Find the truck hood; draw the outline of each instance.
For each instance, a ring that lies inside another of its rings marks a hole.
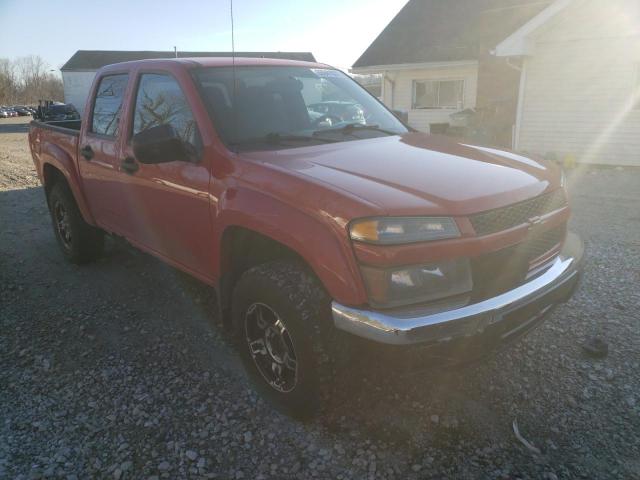
[[[392,136],[307,147],[245,153],[241,155],[245,158],[270,164],[311,178],[336,192],[343,191],[378,206],[382,213],[389,215],[466,215],[507,205],[528,199],[560,186],[560,172],[556,166],[509,152],[454,142],[447,138],[419,133],[410,133],[402,136]]]

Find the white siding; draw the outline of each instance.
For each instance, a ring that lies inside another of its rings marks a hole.
[[[409,111],[409,124],[418,130],[428,132],[430,123],[449,123],[451,113],[455,113],[459,109],[412,109],[413,91],[413,80],[457,80],[461,79],[465,81],[464,92],[464,103],[463,108],[474,108],[476,104],[477,83],[478,73],[477,65],[468,65],[464,66],[430,68],[411,70],[400,70],[387,72],[386,77],[392,79],[394,83],[393,92],[393,98],[391,98],[390,82],[385,82],[384,101],[389,108]]]
[[[64,91],[65,103],[72,103],[81,115],[84,109],[86,100],[96,72],[62,72]]]
[[[543,154],[553,152],[560,158],[571,154],[584,163],[627,165],[640,165],[640,108],[633,108],[633,98],[638,88],[638,69],[640,65],[640,11],[637,0],[611,0],[606,4],[600,0],[578,0],[536,36],[533,56],[526,59],[526,80],[524,88],[518,149]]]

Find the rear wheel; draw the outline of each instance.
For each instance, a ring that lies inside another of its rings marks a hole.
[[[92,226],[85,222],[79,210],[72,193],[65,182],[57,182],[51,189],[47,199],[55,235],[63,253],[70,262],[78,264],[86,263],[94,260],[102,254],[104,246],[104,232]]]
[[[333,376],[334,357],[330,350],[333,329],[329,321],[330,311],[330,300],[314,276],[295,263],[276,261],[254,267],[245,272],[235,287],[233,297],[233,315],[234,327],[242,360],[251,379],[259,393],[277,408],[285,413],[301,419],[311,418],[329,405],[333,386]]]

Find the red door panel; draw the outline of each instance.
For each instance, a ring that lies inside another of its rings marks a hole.
[[[126,219],[125,229],[130,233],[130,238],[151,250],[195,272],[208,276],[212,270],[213,254],[213,235],[210,214],[209,188],[210,174],[208,165],[178,161],[161,164],[138,164],[139,169],[130,175],[121,170],[118,175],[121,183],[122,218]],[[124,147],[125,156],[133,156],[130,147]]]
[[[78,155],[79,168],[85,194],[96,223],[107,230],[121,234],[127,234],[123,229],[122,209],[120,205],[121,198],[117,179],[120,154],[120,146],[119,133],[121,129],[122,112],[126,96],[129,74],[106,75],[99,80],[95,93],[95,98],[91,112],[81,134]]]
[[[131,137],[122,146],[121,163],[125,159],[133,163],[134,168],[128,170],[120,164],[117,177],[120,184],[120,217],[126,222],[123,226],[131,240],[185,268],[204,277],[211,278],[213,270],[213,229],[210,211],[209,184],[211,177],[211,166],[207,156],[195,153],[201,150],[200,134],[190,106],[177,79],[168,73],[142,73],[138,76],[137,89],[133,92],[128,119],[130,124],[127,129],[131,136],[158,126],[171,125],[194,154],[187,160],[180,158],[165,163],[151,164],[142,164],[135,159]]]
[[[120,233],[118,205],[118,188],[116,180],[116,160],[118,156],[118,147],[115,139],[106,139],[98,137],[85,136],[80,145],[80,149],[90,148],[92,156],[88,159],[80,155],[79,160],[80,172],[83,182],[85,194],[91,210],[97,223],[102,227],[110,231],[116,231]]]

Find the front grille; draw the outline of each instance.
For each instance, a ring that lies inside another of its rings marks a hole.
[[[538,233],[533,233],[523,242],[494,252],[488,253],[472,259],[473,291],[473,300],[480,301],[498,295],[514,288],[524,283],[533,261],[550,252],[562,242],[566,231],[566,224],[562,224],[549,230]]]
[[[553,192],[539,196],[529,200],[504,207],[476,214],[471,216],[470,220],[477,235],[486,235],[508,229],[525,223],[530,219],[534,217],[543,215],[558,209],[566,205],[566,201],[562,188]]]
[[[565,225],[562,225],[538,234],[532,234],[522,245],[523,254],[529,262],[530,262],[542,256],[547,253],[559,244],[563,240],[565,232]]]

